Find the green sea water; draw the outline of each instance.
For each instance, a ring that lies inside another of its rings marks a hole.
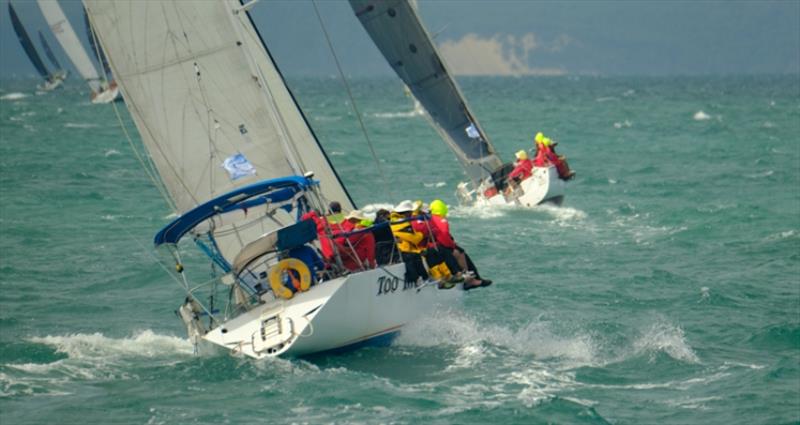
[[[493,286],[464,294],[463,301],[410,324],[392,345],[301,359],[254,360],[223,355],[194,355],[180,320],[173,313],[183,297],[180,288],[166,274],[152,248],[152,237],[168,220],[169,210],[142,170],[124,135],[112,106],[89,104],[87,90],[74,80],[62,91],[36,95],[33,80],[0,81],[0,424],[220,424],[265,423],[532,424],[541,423],[684,424],[776,424],[800,422],[800,81],[797,76],[777,77],[613,78],[475,78],[459,80],[472,108],[504,159],[530,145],[536,130],[554,138],[578,174],[568,185],[564,205],[531,209],[457,207],[454,192],[463,175],[456,161],[393,78],[353,80],[354,95],[381,164],[377,168],[338,79],[298,79],[289,83],[345,185],[359,205],[440,198],[451,204],[451,228]],[[209,269],[199,254],[192,254],[186,268],[201,274]],[[119,104],[122,120],[134,130],[123,104]]]

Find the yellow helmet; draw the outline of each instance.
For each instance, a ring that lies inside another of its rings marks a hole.
[[[515,153],[516,158],[520,160],[524,160],[527,159],[527,155],[526,151],[522,150],[519,151]]]
[[[441,200],[437,199],[432,201],[430,205],[430,210],[432,214],[437,216],[446,217],[448,213],[448,208],[446,204]]]
[[[545,146],[550,146],[551,142],[551,140],[549,138],[545,137],[542,140],[542,144]]]
[[[544,136],[542,132],[537,132],[537,134],[535,136],[534,141],[538,143],[541,143],[544,138]]]

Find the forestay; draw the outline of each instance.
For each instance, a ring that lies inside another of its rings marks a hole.
[[[236,0],[158,1],[136,2],[135,7],[129,1],[85,0],[84,4],[99,43],[105,51],[113,73],[145,145],[177,212],[181,214],[216,197],[257,181],[313,171],[325,198],[340,201],[345,208],[353,208],[352,202],[298,108],[245,10]],[[209,224],[221,251],[229,259],[248,242],[264,233],[287,223],[286,218],[276,217],[273,229],[265,227],[264,220],[251,226],[261,211],[256,208],[214,218]]]
[[[56,0],[37,0],[39,6],[49,26],[64,50],[79,73],[89,85],[93,92],[98,93],[101,91],[101,81],[98,73],[58,3]]]
[[[470,178],[475,183],[487,177],[502,164],[490,142],[471,112],[460,90],[436,48],[412,4],[404,0],[350,0],[351,7],[374,42],[391,66],[425,108],[435,128],[453,151]]]

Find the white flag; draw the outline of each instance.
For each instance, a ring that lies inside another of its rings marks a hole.
[[[238,153],[225,159],[222,165],[228,173],[231,180],[236,180],[240,178],[256,174],[256,170],[251,163],[247,160],[243,154]]]
[[[473,138],[480,138],[480,134],[474,123],[471,123],[465,130],[468,137]]]

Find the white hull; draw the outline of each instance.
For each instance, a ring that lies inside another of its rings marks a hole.
[[[441,290],[435,285],[425,285],[417,287],[403,283],[404,263],[353,274],[316,285],[310,291],[296,294],[291,300],[271,300],[212,329],[202,338],[206,341],[221,346],[235,353],[241,353],[254,358],[281,356],[299,356],[347,347],[377,337],[397,332],[405,324],[432,311],[439,302],[447,303],[456,300],[462,291],[457,289]]]
[[[566,183],[559,178],[556,167],[552,165],[548,167],[533,167],[533,175],[519,183],[519,187],[507,193],[499,193],[491,197],[486,197],[483,190],[478,190],[474,195],[467,192],[464,186],[460,186],[459,197],[463,200],[470,200],[477,206],[503,205],[532,207],[547,202],[559,205],[564,201]]]
[[[119,89],[116,85],[107,89],[96,94],[90,101],[94,104],[103,104],[112,102],[118,99],[120,95],[119,93]]]

